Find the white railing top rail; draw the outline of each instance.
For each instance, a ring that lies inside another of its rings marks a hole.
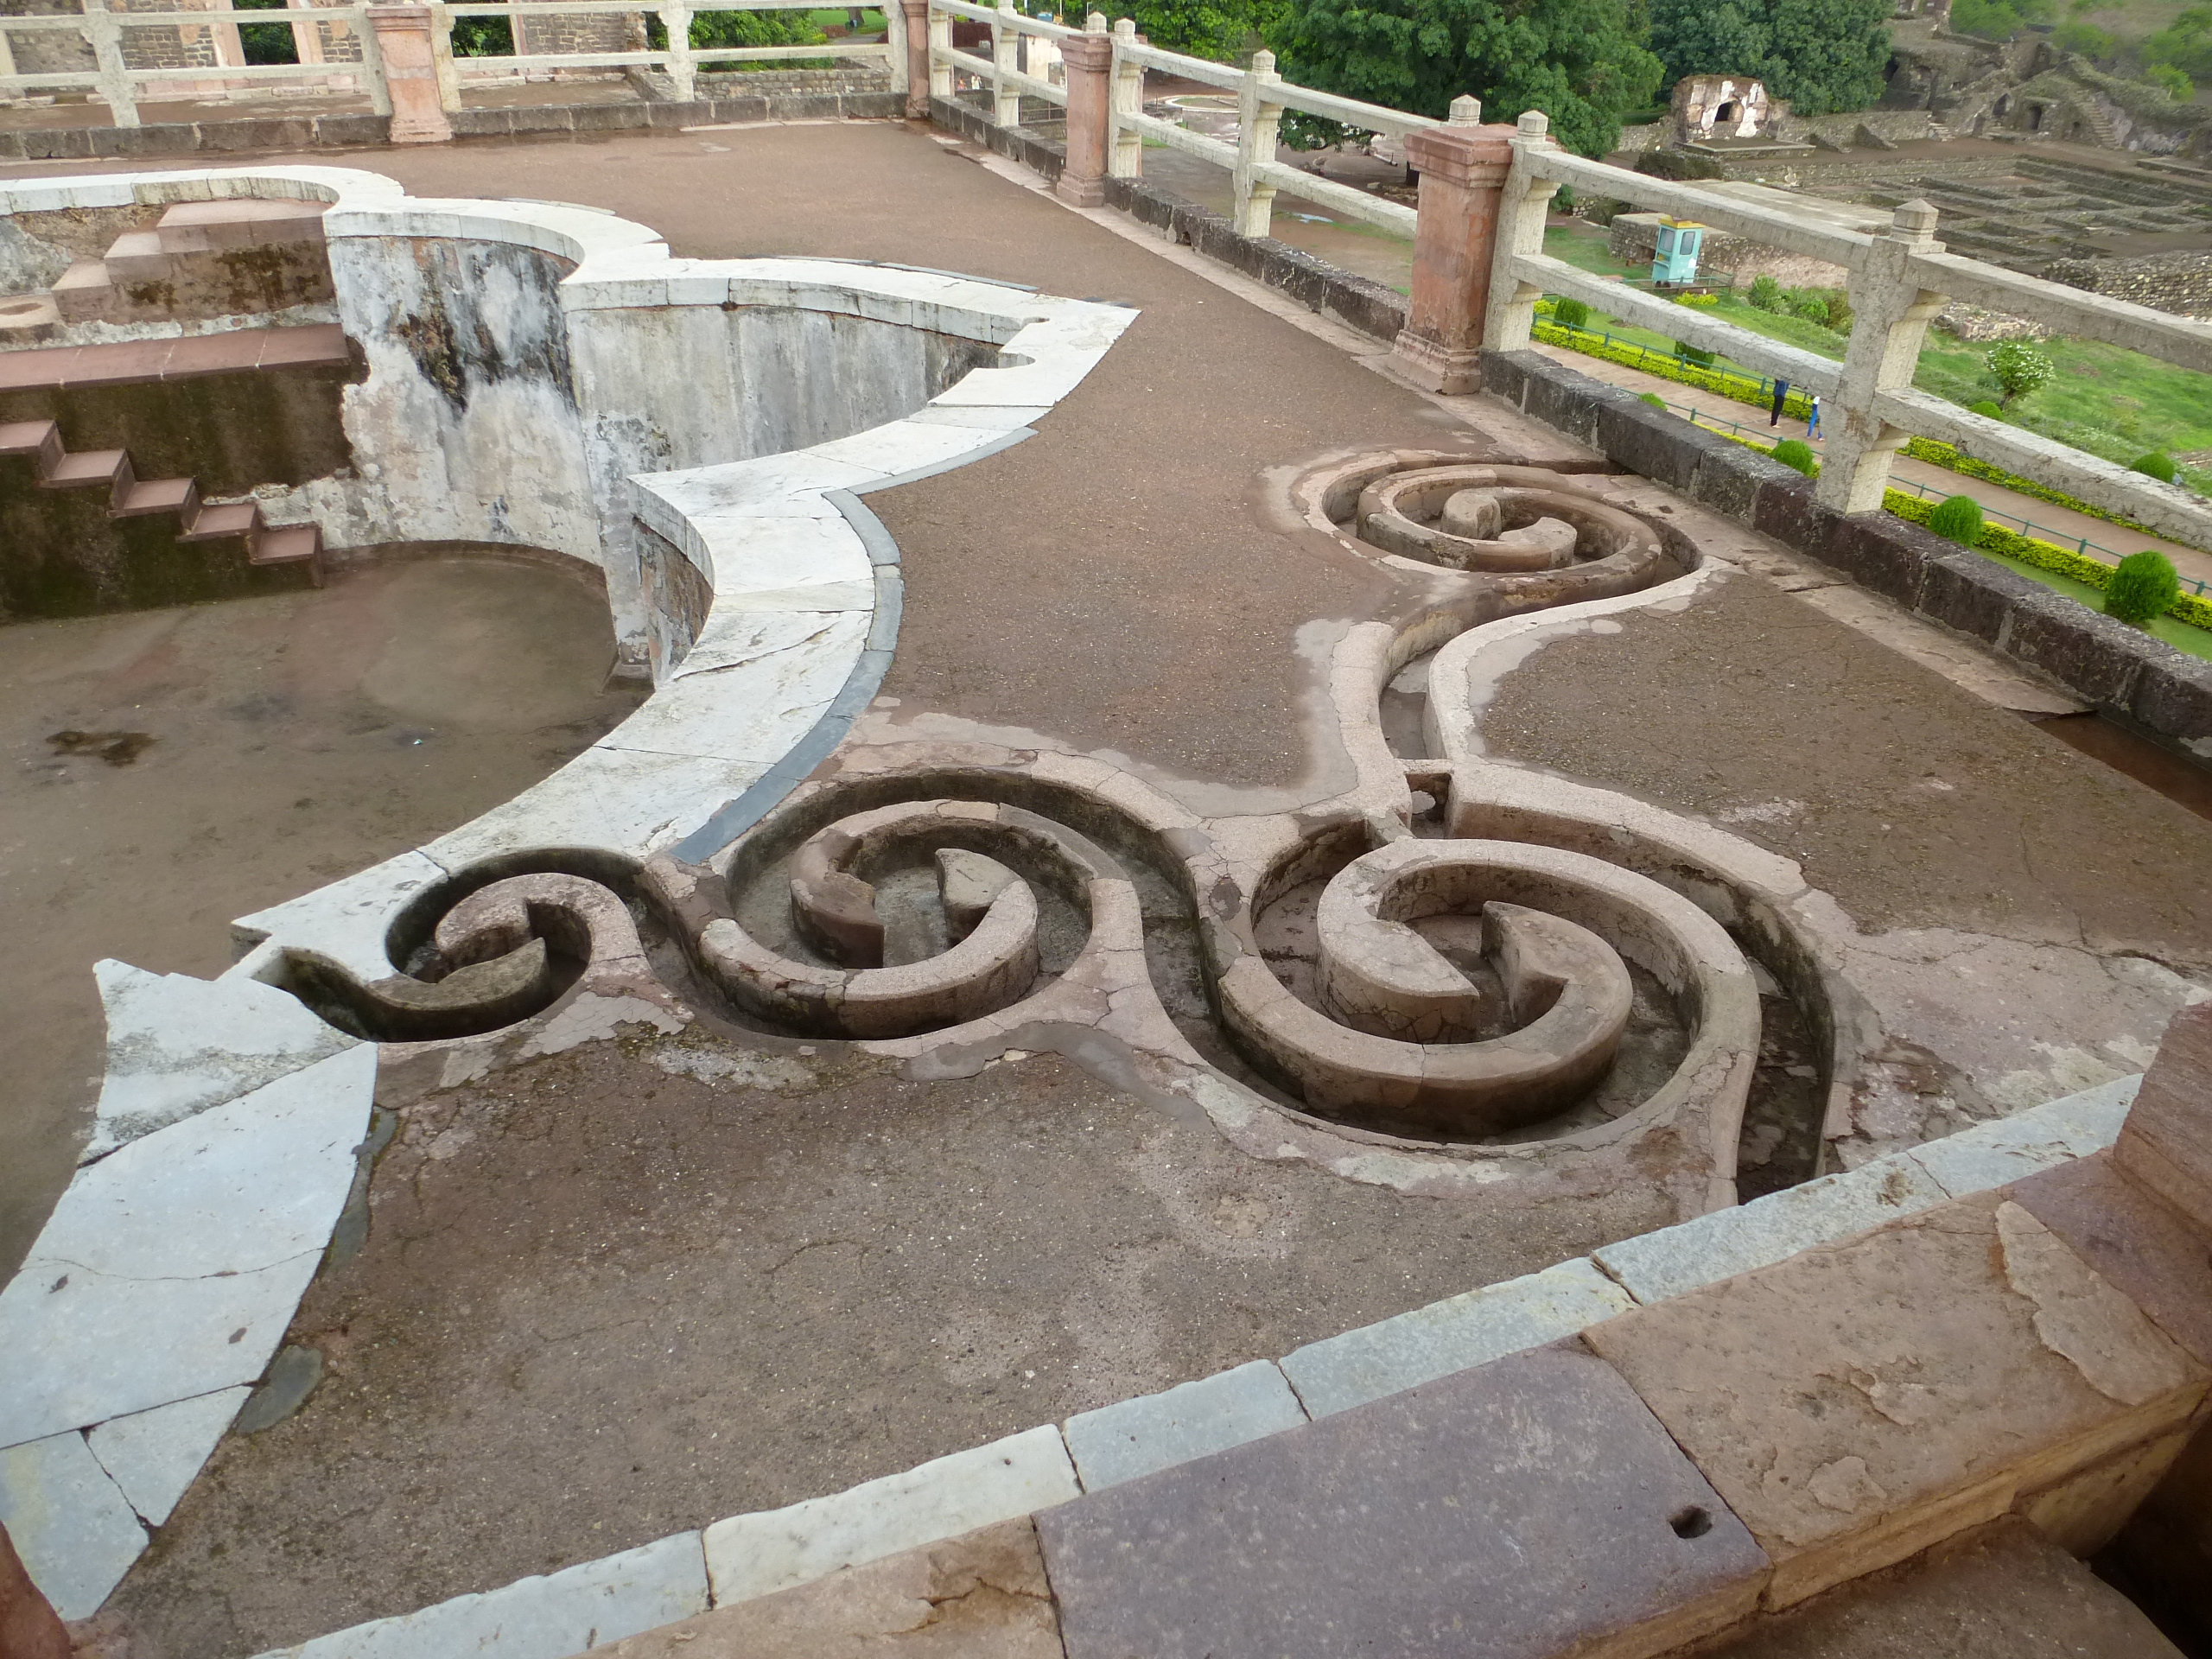
[[[996,24],[1017,33],[1052,39],[1061,39],[1084,32],[1081,29],[1041,19],[1033,18],[1012,10],[1002,11],[993,7],[971,3],[965,0],[931,0],[931,9],[974,21]]]

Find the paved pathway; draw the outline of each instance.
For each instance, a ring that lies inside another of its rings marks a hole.
[[[2201,582],[2212,592],[2212,553],[2139,532],[1902,454],[1893,461],[1893,475],[1928,486],[1930,495],[1965,493],[1974,496],[1994,521],[2017,531],[2024,519],[2032,527],[2026,532],[2069,548],[2089,540],[2088,555],[2112,565],[2126,554],[2149,547],[2166,553],[2187,583]],[[1640,392],[1656,391],[1671,404],[1694,408],[1701,418],[1710,414],[1717,423],[1739,422],[1748,432],[1764,435],[1769,429],[1753,408],[1624,365],[1556,346],[1540,345],[1534,349],[1590,377]],[[1787,418],[1781,423],[1780,436],[1805,436],[1804,423]]]

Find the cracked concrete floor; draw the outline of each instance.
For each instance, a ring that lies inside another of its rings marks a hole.
[[[1807,880],[1842,907],[1830,936],[1849,978],[1875,1002],[1891,1042],[1845,1160],[1850,1162],[2142,1068],[2172,1011],[2212,984],[2212,823],[2014,715],[1960,692],[1928,670],[1753,575],[1735,575],[1682,611],[1624,613],[1618,633],[1555,639],[1503,679],[1480,728],[1489,752],[1702,817],[1802,865]]]
[[[418,1101],[375,1173],[367,1244],[311,1289],[291,1334],[326,1355],[324,1380],[297,1415],[257,1434],[229,1436],[113,1604],[168,1655],[242,1655],[612,1552],[735,1512],[779,1506],[1327,1335],[1663,1224],[1666,1202],[1640,1191],[1513,1211],[1484,1203],[1416,1198],[1238,1154],[1206,1123],[1179,1122],[1046,1053],[991,1065],[972,1079],[921,1084],[847,1047],[653,1036],[640,1028]]]

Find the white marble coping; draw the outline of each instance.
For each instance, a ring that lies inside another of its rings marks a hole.
[[[1230,1448],[1517,1351],[1572,1337],[1599,1321],[1869,1229],[1920,1208],[2001,1185],[2111,1146],[2141,1079],[2132,1075],[1773,1195],[1619,1243],[1518,1279],[1485,1287],[1304,1346],[1280,1362],[1256,1361],[1158,1393],[1122,1402],[782,1510],[732,1516],[693,1533],[704,1553],[715,1607],[760,1597]],[[513,1596],[558,1573],[349,1630],[263,1658],[434,1659],[447,1649],[391,1640],[447,1608]],[[571,1659],[583,1649],[503,1644],[496,1636],[474,1650],[502,1659]],[[568,1568],[578,1575],[626,1558]]]

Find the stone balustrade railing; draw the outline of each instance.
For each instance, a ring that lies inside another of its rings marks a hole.
[[[1142,144],[1147,139],[1226,168],[1232,175],[1236,229],[1248,237],[1268,235],[1274,196],[1282,189],[1406,237],[1415,234],[1415,210],[1282,163],[1277,158],[1277,132],[1285,111],[1298,111],[1363,130],[1401,137],[1440,125],[1434,119],[1293,85],[1280,77],[1273,54],[1261,50],[1247,69],[1157,48],[1142,41],[1127,17],[1109,28],[1104,16],[1092,12],[1081,30],[1023,16],[1007,0],[994,8],[959,0],[926,0],[930,94],[950,99],[963,75],[992,88],[995,123],[1012,126],[1020,121],[1019,98],[1027,95],[1067,107],[1069,86],[1020,72],[1015,62],[1016,43],[1023,35],[1060,42],[1086,35],[1103,38],[1110,53],[1104,176],[1141,177]],[[1147,70],[1234,93],[1239,101],[1236,143],[1144,112],[1144,80]],[[950,29],[955,17],[985,22],[993,28],[990,58],[955,48]]]
[[[1081,32],[962,0],[903,0],[908,15],[910,116],[926,116],[929,98],[951,99],[962,74],[994,88],[996,124],[1015,125],[1025,93],[1067,109],[1066,162],[1055,188],[1082,207],[1103,202],[1106,179],[1141,176],[1142,142],[1152,139],[1230,168],[1235,182],[1235,229],[1247,238],[1265,238],[1278,188],[1415,238],[1413,292],[1395,354],[1408,376],[1432,391],[1463,394],[1480,388],[1482,353],[1525,349],[1539,296],[1564,295],[1821,396],[1828,419],[1817,501],[1847,515],[1880,509],[1893,454],[1914,435],[1936,439],[2191,544],[2212,548],[2212,501],[2025,429],[1980,416],[1911,385],[1928,322],[1953,300],[2030,318],[2063,334],[2102,340],[2193,369],[2212,372],[2212,326],[1945,252],[1927,202],[1906,202],[1880,232],[1852,230],[1791,210],[1593,162],[1559,148],[1541,111],[1523,113],[1516,126],[1484,125],[1477,100],[1462,97],[1442,123],[1288,85],[1262,51],[1248,70],[1157,50],[1095,13]],[[1856,321],[1840,364],[1545,255],[1542,233],[1551,200],[1563,184],[1845,267]],[[1302,111],[1363,130],[1401,135],[1421,182],[1417,212],[1278,162],[1275,130],[1285,109]],[[1148,68],[1236,92],[1240,104],[1236,145],[1142,112],[1142,77]],[[1058,41],[1067,78],[1058,86],[1014,71],[1012,44],[1025,33]],[[951,47],[954,16],[989,22],[995,47],[989,60]]]
[[[815,45],[692,48],[690,19],[700,11],[810,10],[811,0],[682,0],[663,6],[643,6],[635,0],[505,0],[505,3],[354,3],[270,10],[225,7],[128,12],[111,9],[107,0],[82,0],[82,13],[0,17],[0,38],[41,31],[74,32],[92,48],[93,68],[37,73],[0,73],[0,100],[32,92],[86,88],[109,106],[117,126],[140,125],[139,101],[169,86],[270,81],[306,87],[344,77],[378,115],[394,115],[393,81],[417,79],[427,63],[441,111],[459,109],[462,81],[559,68],[663,67],[680,99],[693,99],[699,67],[708,64],[837,58],[876,61],[887,67],[894,92],[906,89],[905,15],[895,3],[886,6],[887,39],[881,42],[828,41]],[[211,29],[280,22],[343,30],[359,45],[357,60],[316,54],[316,60],[284,64],[218,63],[188,67],[140,67],[128,61],[124,32],[149,27]],[[576,15],[654,16],[667,30],[664,47],[628,50],[539,52],[521,49],[520,22],[547,22]],[[456,58],[450,44],[455,18],[504,16],[518,27],[517,52],[512,55]],[[399,98],[404,128],[393,141],[445,137],[434,118],[409,117],[406,93]]]

